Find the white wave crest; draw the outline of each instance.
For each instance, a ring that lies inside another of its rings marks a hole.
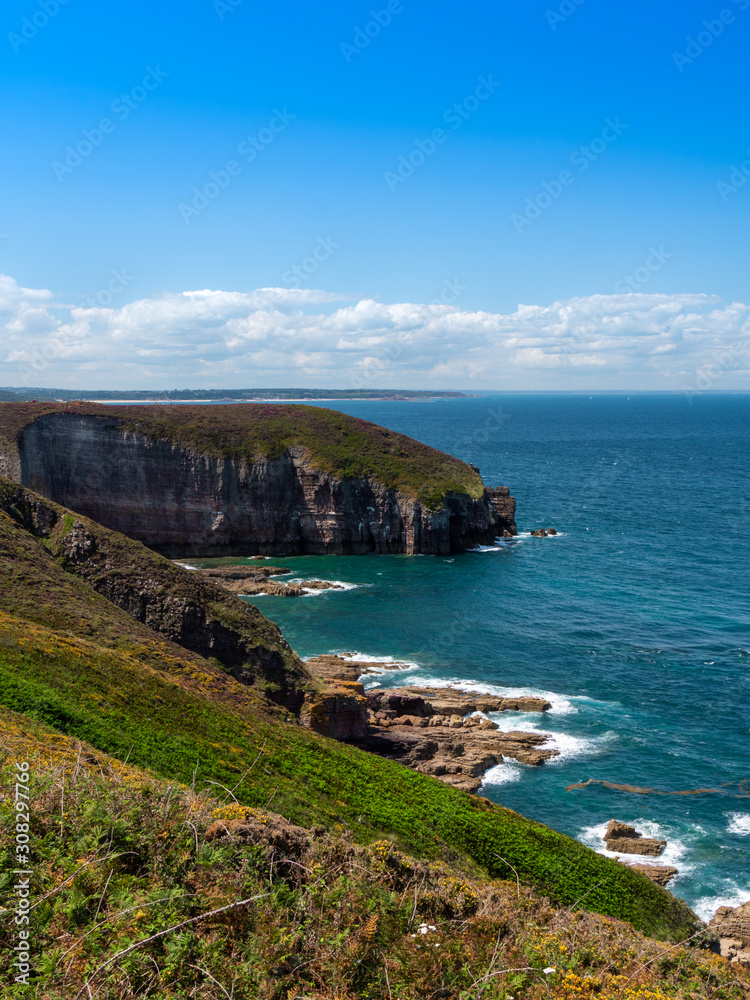
[[[728,832],[741,836],[750,836],[750,814],[735,813],[726,814],[729,820],[728,828]]]
[[[180,567],[186,570],[191,571],[198,571],[197,567],[185,563],[179,562],[174,563]]]
[[[639,855],[627,855],[607,850],[603,837],[608,824],[604,823],[582,829],[578,839],[583,843],[597,852],[611,858],[618,857],[626,863],[674,867],[679,869],[680,875],[691,871],[696,867],[685,860],[689,849],[687,844],[669,829],[661,826],[653,821],[642,818],[623,820],[636,828],[643,836],[667,841],[667,845],[663,853],[658,857]],[[699,833],[704,832],[697,825],[694,829]]]
[[[487,786],[497,787],[515,782],[520,780],[523,774],[523,765],[513,762],[506,762],[488,770],[483,776],[482,787]]]
[[[325,580],[317,581],[332,584],[336,588],[324,589],[302,587],[306,596],[317,596],[338,591],[348,591],[358,589],[358,585],[338,580]],[[303,583],[305,578],[300,577],[298,578],[284,578],[283,582],[290,584],[294,584],[299,585]]]
[[[445,678],[422,677],[410,679],[410,683],[424,687],[450,687],[467,693],[484,694],[507,698],[526,697],[542,698],[550,702],[552,707],[549,712],[544,714],[561,716],[578,713],[578,709],[567,696],[552,692],[530,687],[505,687],[497,685],[479,683],[452,678]],[[541,717],[539,713],[519,713],[513,712],[512,716],[517,723],[520,717],[537,719]],[[519,728],[516,724],[513,728]]]
[[[696,914],[704,921],[709,922],[720,906],[728,906],[734,908],[741,906],[750,901],[750,883],[743,888],[740,883],[736,883],[724,879],[725,889],[720,893],[715,895],[702,897],[695,902],[691,907]]]

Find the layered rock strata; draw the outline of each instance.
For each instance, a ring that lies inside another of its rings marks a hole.
[[[733,962],[750,967],[750,901],[739,907],[735,908],[727,906],[719,907],[711,921],[709,927],[719,938],[722,956]]]
[[[603,837],[608,850],[616,853],[657,857],[661,855],[666,847],[666,841],[643,837],[635,828],[619,821],[611,820]]]
[[[250,596],[264,594],[285,597],[299,597],[307,595],[312,591],[329,590],[345,590],[341,585],[322,580],[305,580],[298,583],[285,584],[268,578],[272,576],[291,574],[291,570],[277,567],[241,567],[224,567],[203,569],[199,571],[202,575],[207,576],[228,591],[239,596]]]
[[[63,408],[34,417],[0,447],[0,472],[45,496],[172,557],[233,555],[248,550],[262,554],[446,553],[493,542],[498,535],[515,533],[515,502],[507,490],[487,490],[476,496],[449,490],[433,510],[410,494],[385,485],[373,476],[346,476],[323,471],[303,446],[289,446],[269,458],[260,452],[255,459],[209,453],[171,439],[150,436],[131,429],[121,415],[86,412],[83,408]],[[473,473],[464,464],[442,456],[472,478]],[[193,415],[181,411],[174,419],[191,420]],[[405,447],[425,448],[404,437]],[[16,423],[27,419],[16,413]]]
[[[322,734],[349,741],[366,750],[387,757],[466,791],[477,792],[487,771],[509,759],[536,767],[559,754],[558,750],[548,747],[549,736],[539,732],[501,731],[495,722],[471,712],[546,711],[551,705],[542,699],[506,699],[490,696],[467,694],[450,688],[432,689],[407,688],[366,690],[354,679],[383,669],[382,663],[354,661],[347,657],[330,655],[307,660],[307,668],[327,684],[326,691],[309,699],[302,716],[303,722]],[[389,671],[398,665],[388,663]]]

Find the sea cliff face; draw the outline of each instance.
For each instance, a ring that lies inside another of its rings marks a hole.
[[[134,430],[120,417],[61,409],[32,418],[0,452],[0,467],[8,477],[49,498],[172,557],[233,555],[239,552],[265,554],[445,553],[492,542],[499,534],[516,532],[513,514],[516,504],[505,490],[501,506],[492,490],[477,498],[457,491],[447,492],[440,507],[431,510],[415,498],[370,476],[346,476],[322,470],[303,445],[284,448],[274,457],[220,456],[173,439],[157,438]]]

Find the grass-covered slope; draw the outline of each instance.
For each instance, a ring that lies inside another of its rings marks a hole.
[[[319,407],[285,404],[240,404],[217,406],[106,406],[83,403],[77,404],[0,404],[0,439],[14,443],[29,423],[48,413],[65,412],[120,419],[125,427],[153,439],[173,441],[208,455],[253,460],[263,457],[274,458],[293,446],[304,447],[314,465],[322,471],[345,477],[369,477],[420,501],[430,508],[438,507],[448,493],[455,492],[477,499],[482,497],[484,488],[480,475],[464,462],[403,435],[340,412]]]
[[[273,808],[296,823],[350,831],[356,840],[365,842],[388,837],[409,852],[424,857],[451,859],[466,869],[507,877],[515,870],[523,881],[563,902],[631,921],[638,928],[669,940],[688,936],[696,921],[685,905],[644,877],[539,824],[394,763],[316,735],[268,710],[253,692],[214,665],[149,631],[63,569],[39,541],[5,515],[0,518],[4,546],[0,563],[0,705],[89,743],[98,750],[164,776],[203,788],[214,782],[235,790],[236,797],[247,806]]]
[[[278,629],[254,606],[232,596],[201,575],[188,572],[139,543],[76,514],[12,482],[0,479],[0,553],[8,558],[9,585],[0,595],[0,609],[29,616],[33,621],[53,627],[73,629],[77,635],[106,637],[116,621],[116,633],[133,629],[139,640],[148,642],[156,631],[188,650],[220,662],[246,685],[257,684],[263,692],[282,704],[298,709],[311,680],[302,662],[286,642]],[[132,617],[148,627],[137,632]],[[115,616],[112,603],[123,612]]]
[[[28,718],[0,708],[0,832],[14,824],[12,801],[17,761],[28,762],[31,776],[32,924],[34,979],[31,987],[13,984],[13,932],[0,923],[0,976],[5,997],[65,1000],[82,997],[231,1000],[511,1000],[745,1000],[750,994],[750,975],[705,951],[656,943],[620,921],[557,907],[514,880],[462,874],[442,862],[420,861],[401,853],[387,839],[360,846],[347,835],[290,827],[275,806],[252,810],[233,802],[230,794],[215,786],[201,792],[148,774]],[[0,843],[0,894],[11,891],[15,864],[8,835]]]

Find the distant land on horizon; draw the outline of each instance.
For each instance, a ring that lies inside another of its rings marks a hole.
[[[33,400],[44,401],[71,401],[75,400],[98,401],[161,401],[184,401],[207,400],[225,401],[260,400],[291,400],[308,399],[315,400],[338,399],[397,399],[466,398],[468,394],[460,391],[420,390],[405,390],[401,389],[377,390],[286,388],[148,390],[94,390],[90,391],[48,388],[1,387],[0,392],[0,401],[17,402]]]
[[[255,401],[327,401],[349,400],[414,401],[436,399],[462,399],[511,395],[604,396],[679,395],[684,390],[622,389],[571,389],[565,390],[537,389],[495,390],[485,389],[472,391],[387,389],[376,390],[291,388],[210,389],[154,390],[78,390],[36,387],[28,388],[9,386],[0,388],[0,402],[67,402],[74,401],[107,402],[188,402],[205,401],[228,402]],[[750,393],[748,389],[703,390],[697,395],[741,395]]]

